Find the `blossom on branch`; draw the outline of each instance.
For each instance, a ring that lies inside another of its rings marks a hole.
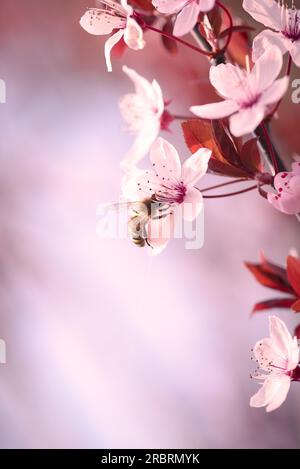
[[[275,188],[277,192],[276,194],[268,193],[268,201],[278,210],[284,213],[291,215],[295,215],[300,213],[300,162],[296,162],[292,164],[292,172],[283,172],[279,173],[275,176],[274,183]]]
[[[123,65],[123,71],[132,81],[135,87],[135,93],[127,94],[120,99],[119,104],[120,110],[124,120],[128,126],[128,130],[136,135],[135,141],[122,162],[122,167],[127,168],[138,163],[149,151],[152,145],[158,136],[161,129],[166,129],[168,124],[172,120],[171,115],[164,110],[165,106],[161,88],[156,80],[150,82],[133,70]]]
[[[153,4],[157,9],[161,13],[170,15],[173,14],[177,14],[173,32],[175,36],[182,36],[192,31],[198,20],[199,15],[201,12],[205,13],[213,9],[215,5],[215,0],[153,0]]]
[[[284,77],[276,80],[282,68],[282,56],[278,47],[271,47],[263,54],[255,64],[251,71],[243,70],[238,67],[231,64],[221,64],[217,66],[212,66],[210,70],[210,81],[224,101],[219,102],[206,105],[192,106],[190,109],[195,115],[203,119],[217,119],[229,117],[230,131],[234,136],[239,137],[254,131],[264,119],[268,112],[271,105],[281,100],[288,88],[288,78]]]
[[[127,2],[127,0],[121,0],[120,4],[113,0],[100,0],[101,8],[89,8],[80,20],[80,25],[89,33],[93,35],[105,35],[110,34],[117,29],[118,31],[107,39],[104,50],[106,63],[108,71],[112,72],[111,60],[110,56],[112,48],[123,38],[128,47],[134,50],[139,50],[144,48],[145,42],[143,39],[143,30],[135,20],[133,17],[134,10]]]
[[[267,413],[275,410],[282,405],[286,398],[290,387],[291,381],[299,381],[299,371],[298,367],[299,359],[299,350],[297,338],[291,336],[284,322],[274,315],[269,318],[269,325],[270,337],[261,340],[256,343],[253,351],[254,357],[258,364],[259,370],[251,376],[254,378],[263,382],[258,392],[250,398],[250,407],[266,407]]]
[[[253,60],[256,61],[270,46],[274,45],[278,47],[283,55],[288,51],[295,64],[300,67],[300,11],[293,6],[289,9],[282,1],[280,4],[273,0],[244,0],[243,7],[255,20],[265,25],[268,29],[263,31],[256,36],[253,43]]]

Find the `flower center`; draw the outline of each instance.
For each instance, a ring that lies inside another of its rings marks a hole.
[[[300,40],[300,21],[299,10],[298,10],[294,8],[290,9],[284,8],[286,9],[282,10],[282,15],[284,15],[283,22],[285,25],[283,31],[282,29],[282,34],[287,38],[293,41],[293,42],[296,41]]]
[[[159,188],[155,193],[154,197],[157,202],[165,203],[170,204],[182,204],[184,200],[186,193],[186,188],[182,181],[174,184],[169,182],[161,184]]]

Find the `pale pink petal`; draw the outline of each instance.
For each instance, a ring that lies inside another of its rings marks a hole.
[[[264,118],[265,110],[264,112],[264,107],[258,104],[248,108],[240,110],[238,113],[230,117],[230,129],[232,134],[237,137],[240,137],[254,131],[262,121]]]
[[[275,208],[280,211],[289,215],[295,215],[300,213],[300,176],[296,176],[291,179],[289,183],[289,187],[288,191],[284,191],[279,194],[274,194],[268,193],[268,200],[273,206]]]
[[[265,371],[269,371],[271,365],[275,366],[284,370],[286,366],[287,360],[287,351],[283,352],[279,344],[275,341],[269,337],[257,342],[254,347],[253,354],[255,358],[259,364],[260,368]]]
[[[154,142],[151,148],[150,155],[150,159],[152,163],[154,171],[161,183],[163,183],[167,180],[179,179],[181,175],[181,165],[178,153],[174,146],[164,139],[160,137]]]
[[[200,191],[193,187],[191,187],[187,192],[184,199],[183,206],[183,218],[188,221],[192,221],[195,220],[203,208],[203,198]]]
[[[188,3],[177,16],[174,27],[173,34],[176,36],[182,36],[188,33],[193,29],[197,22],[200,11],[200,7],[197,2],[193,1]]]
[[[276,380],[274,384],[273,385],[273,389],[274,395],[268,406],[266,407],[266,411],[269,412],[273,411],[280,407],[286,399],[288,393],[290,388],[291,381],[289,376],[284,375],[282,376],[281,376],[280,380]]]
[[[136,179],[136,183],[138,192],[138,200],[142,200],[145,198],[153,197],[151,196],[160,189],[160,181],[156,175],[156,173],[150,170],[151,171],[145,171]]]
[[[133,201],[131,202],[142,200],[141,194],[138,189],[139,189],[137,182],[138,178],[142,176],[146,172],[136,167],[132,166],[130,168],[126,169],[123,177],[122,176],[121,187],[122,196],[128,201]]]
[[[290,377],[283,375],[277,375],[268,377],[255,395],[251,397],[250,402],[250,407],[262,407],[267,406],[266,411],[269,412],[279,407],[285,400],[290,387]]]
[[[292,166],[292,170],[294,174],[299,175],[300,175],[300,161],[297,161],[293,163]]]
[[[277,46],[280,50],[283,55],[291,48],[291,41],[280,33],[269,30],[264,30],[255,37],[253,41],[252,52],[252,58],[255,63],[263,54],[264,54],[266,50],[273,46]]]
[[[90,9],[80,18],[80,24],[84,30],[93,35],[104,35],[109,34],[115,29],[124,28],[126,25],[126,19],[116,16],[110,14],[97,9]]]
[[[226,100],[220,102],[197,106],[192,106],[190,109],[191,112],[197,116],[203,119],[217,119],[227,117],[233,114],[238,111],[240,107],[238,103],[232,100]]]
[[[296,357],[294,351],[295,347],[295,343],[284,322],[275,316],[270,316],[269,319],[270,339],[276,343],[277,347],[281,350],[282,356],[288,360],[290,356],[291,358],[289,365],[290,366],[286,366],[287,371],[291,371],[297,366],[299,359],[299,351],[297,351]],[[292,365],[292,368],[289,367]]]
[[[280,189],[283,189],[288,186],[289,183],[293,176],[293,173],[289,172],[281,172],[277,174],[274,179],[274,186],[277,191],[280,191]]]
[[[128,15],[132,15],[133,11],[133,8],[128,4],[127,0],[121,0],[121,5],[127,14]]]
[[[126,66],[123,66],[122,69],[125,74],[131,79],[134,84],[136,93],[141,97],[146,100],[154,104],[156,103],[157,99],[157,90],[153,91],[153,84],[152,84],[146,79],[139,74],[134,70]]]
[[[281,100],[287,91],[289,86],[289,78],[287,77],[283,77],[283,78],[276,80],[268,89],[264,91],[259,100],[260,104],[268,105],[271,104],[275,103]]]
[[[292,45],[291,50],[290,48],[290,53],[294,63],[299,67],[300,67],[300,42],[299,40],[295,42]]]
[[[187,1],[188,0],[152,0],[152,2],[155,8],[160,12],[166,14],[171,14],[179,12],[185,5]]]
[[[210,69],[210,80],[211,84],[215,87],[217,91],[222,97],[227,98],[236,99],[236,93],[240,89],[241,83],[247,76],[246,72],[231,64],[221,64],[217,66],[212,66]]]
[[[282,22],[281,19],[281,8],[275,0],[243,0],[243,8],[257,21],[261,23],[270,28],[280,31]]]
[[[215,5],[216,0],[200,0],[200,11],[203,12],[207,12],[213,9]]]
[[[164,109],[164,100],[162,91],[160,86],[156,80],[153,80],[152,83],[152,88],[155,98],[155,102],[157,113],[160,117],[163,113]]]
[[[124,40],[128,47],[134,50],[139,50],[143,49],[145,45],[145,41],[143,39],[143,31],[142,29],[134,19],[129,17],[127,21],[126,27],[124,31]]]
[[[122,37],[124,33],[124,30],[120,30],[115,33],[115,34],[108,38],[106,42],[105,41],[104,51],[107,68],[108,72],[112,72],[111,58],[110,56],[112,48],[117,44]]]
[[[268,88],[275,80],[279,74],[282,68],[283,62],[282,55],[280,51],[277,46],[272,46],[267,49],[262,56],[258,59],[253,68],[251,74],[255,79],[257,87],[257,91],[261,92]]]
[[[154,251],[153,254],[157,255],[162,252],[173,235],[173,217],[172,213],[167,215],[160,218],[150,219],[147,229],[147,239]]]
[[[154,119],[144,123],[144,127],[137,135],[131,147],[125,156],[121,163],[122,168],[129,168],[133,165],[137,164],[142,158],[148,154],[152,145],[158,136],[160,129],[160,122]]]
[[[211,150],[204,148],[202,148],[188,158],[184,163],[182,169],[182,179],[186,187],[191,185],[195,185],[199,179],[203,177],[206,173],[208,168],[208,163],[210,158],[212,154]]]

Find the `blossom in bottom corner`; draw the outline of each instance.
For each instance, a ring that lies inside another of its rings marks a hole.
[[[146,227],[147,235],[147,243],[158,252],[164,249],[171,237],[177,208],[181,206],[184,209],[180,213],[186,221],[193,221],[203,209],[203,199],[200,191],[194,185],[206,174],[211,153],[210,149],[202,148],[191,156],[181,165],[179,156],[175,148],[163,138],[159,137],[152,146],[150,152],[150,158],[152,165],[152,169],[148,171],[137,170],[134,166],[131,173],[127,173],[122,187],[123,195],[127,200],[143,201],[146,205],[151,202],[151,213]]]
[[[269,318],[269,325],[270,337],[263,339],[256,343],[253,352],[259,368],[263,373],[258,370],[252,377],[263,382],[261,387],[257,393],[250,398],[250,407],[266,407],[267,413],[275,410],[282,405],[286,398],[292,381],[300,381],[298,364],[299,362],[299,350],[297,337],[292,337],[287,328],[284,322],[274,315]]]
[[[284,213],[291,215],[295,215],[300,213],[300,162],[296,160],[296,162],[292,164],[292,172],[284,172],[278,173],[275,177],[274,182],[274,186],[276,190],[276,194],[270,193],[268,195],[268,201],[278,210]]]
[[[133,17],[134,11],[132,7],[128,4],[127,0],[121,0],[121,4],[113,0],[100,0],[101,8],[89,8],[80,20],[80,24],[84,30],[93,35],[105,35],[110,34],[117,29],[115,33],[107,39],[104,49],[106,63],[108,71],[111,72],[112,70],[111,60],[110,56],[112,48],[123,38],[128,47],[134,50],[139,50],[144,48],[145,44],[143,37],[143,30]]]
[[[136,135],[135,141],[123,160],[122,163],[123,168],[127,169],[136,164],[148,153],[152,145],[158,136],[161,129],[167,130],[165,117],[169,117],[169,124],[172,119],[168,112],[164,110],[165,106],[164,100],[161,88],[156,80],[150,82],[139,74],[134,70],[123,65],[123,71],[132,81],[135,87],[135,93],[127,94],[119,100],[119,107],[123,118],[128,126],[128,130]]]

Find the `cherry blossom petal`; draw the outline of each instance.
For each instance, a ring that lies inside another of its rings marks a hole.
[[[210,158],[212,154],[211,150],[206,148],[202,148],[188,158],[184,163],[182,169],[182,179],[186,187],[195,185],[199,179],[203,177],[206,173],[208,168],[208,163]]]
[[[122,160],[121,165],[123,169],[129,168],[134,165],[138,163],[143,157],[147,155],[152,145],[158,136],[160,131],[160,122],[149,118],[149,121],[144,123],[144,127],[137,135],[131,147]]]
[[[294,63],[299,67],[300,67],[300,41],[298,40],[293,43],[291,48],[290,51],[291,56]]]
[[[266,50],[273,46],[277,46],[280,50],[282,54],[284,54],[291,49],[291,41],[280,33],[269,30],[264,30],[255,37],[253,41],[252,56],[253,61],[255,62],[264,54]]]
[[[183,218],[187,221],[191,221],[195,220],[203,208],[203,198],[200,191],[193,187],[191,187],[187,192],[184,199],[183,206]]]
[[[289,79],[288,77],[284,77],[282,78],[277,80],[265,91],[264,92],[260,98],[260,103],[266,105],[272,104],[277,102],[281,100],[287,91],[289,86]]]
[[[203,12],[207,12],[213,9],[215,5],[216,0],[200,0],[200,11]]]
[[[138,199],[140,200],[151,197],[160,187],[160,182],[158,178],[154,172],[150,170],[151,171],[144,171],[136,180],[137,189],[139,194]]]
[[[291,179],[290,180],[288,188],[289,189],[282,191],[279,195],[268,193],[268,200],[273,206],[275,208],[280,211],[289,215],[295,215],[300,213],[300,176],[296,176]]]
[[[300,176],[300,161],[297,161],[292,164],[292,169],[293,173]]]
[[[157,92],[156,88],[154,92],[153,86],[150,82],[139,74],[134,70],[126,66],[123,66],[122,69],[125,74],[131,79],[135,87],[136,94],[142,98],[154,104],[155,104],[158,99]],[[160,89],[159,85],[157,85],[159,88]]]
[[[143,39],[143,31],[142,29],[134,19],[129,17],[128,19],[127,17],[127,22],[126,27],[124,31],[124,40],[128,47],[134,50],[138,50],[143,49],[145,45],[145,41]]]
[[[281,191],[279,190],[282,189],[287,186],[293,176],[294,175],[290,172],[281,172],[277,174],[274,179],[274,186],[277,191]]]
[[[106,42],[105,41],[104,51],[107,68],[108,72],[112,72],[111,58],[110,56],[112,48],[117,44],[122,37],[124,33],[124,30],[120,30],[115,33],[115,34],[108,38]]]
[[[188,0],[153,0],[152,2],[155,8],[160,12],[166,14],[171,14],[176,13],[182,9],[186,4]]]
[[[150,155],[150,159],[152,163],[155,172],[160,181],[163,181],[163,178],[174,178],[179,179],[181,175],[181,165],[178,153],[174,146],[161,137],[159,137],[154,143],[151,148]]]
[[[293,370],[297,365],[299,361],[299,351],[298,346],[296,340],[296,348],[295,346],[295,342],[285,324],[282,320],[275,316],[271,316],[269,319],[270,339],[275,343],[277,347],[281,350],[282,356],[286,358],[289,362],[286,367],[287,371]]]
[[[289,376],[283,375],[276,376],[271,376],[266,379],[263,384],[255,395],[251,397],[250,402],[250,407],[262,407],[267,406],[266,411],[269,412],[279,407],[285,400],[290,387],[290,380]]]
[[[286,349],[283,353],[281,346],[272,338],[268,337],[257,342],[254,347],[253,354],[258,363],[260,368],[265,371],[270,371],[270,367],[271,365],[275,366],[279,369],[285,370],[287,359],[288,353]]]
[[[173,214],[169,214],[160,218],[151,218],[148,224],[147,231],[147,239],[149,243],[154,250],[153,254],[157,255],[163,251],[171,238],[173,234]]]
[[[121,4],[124,10],[126,11],[127,15],[132,15],[133,13],[133,8],[128,4],[127,0],[121,0]]]
[[[104,35],[109,34],[115,29],[124,28],[126,25],[126,19],[111,14],[97,9],[88,9],[85,14],[81,17],[80,22],[81,27],[90,34],[95,35]]]
[[[258,92],[261,92],[268,88],[275,80],[281,71],[283,62],[282,55],[279,49],[275,46],[274,46],[267,49],[264,53],[257,61],[254,66],[252,70],[251,75],[255,77],[257,85]]]
[[[275,0],[243,0],[243,8],[257,21],[272,29],[281,30],[282,23],[281,16],[281,9],[278,4]]]
[[[125,169],[125,173],[122,179],[121,184],[121,188],[122,196],[128,201],[133,201],[135,202],[141,199],[139,190],[137,183],[138,178],[142,176],[146,172],[134,166],[129,167],[131,168]]]
[[[220,102],[197,106],[192,106],[190,109],[191,112],[197,116],[203,119],[217,119],[227,117],[233,114],[238,111],[240,107],[238,103],[232,100],[226,100]]]
[[[254,131],[262,121],[264,117],[265,113],[264,106],[258,104],[251,107],[241,110],[237,113],[230,117],[230,130],[233,135],[237,137],[240,137]]]
[[[177,16],[174,27],[173,34],[176,36],[182,36],[188,33],[193,29],[197,22],[200,11],[200,7],[198,3],[194,1],[188,3]]]
[[[241,84],[241,82],[246,76],[246,72],[231,64],[221,64],[217,66],[212,66],[210,69],[210,81],[217,91],[222,97],[227,98],[234,99],[236,96],[236,90],[238,90]]]

